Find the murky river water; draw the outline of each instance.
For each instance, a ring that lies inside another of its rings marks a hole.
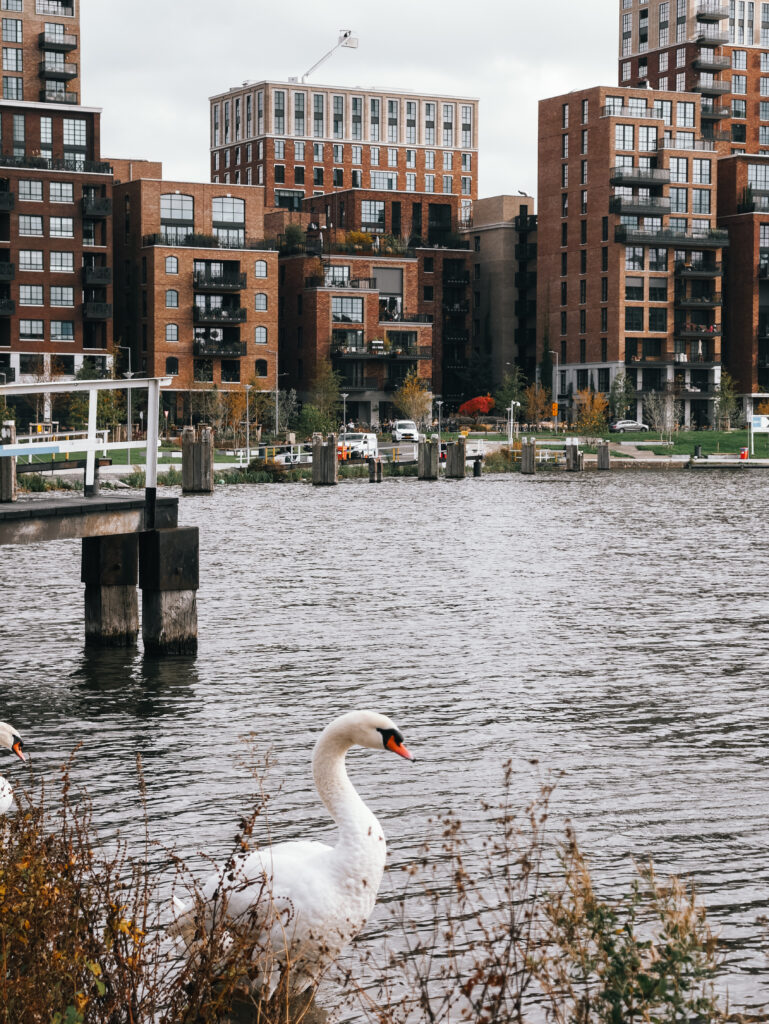
[[[197,660],[145,661],[140,653],[84,654],[78,541],[3,551],[3,621],[0,630],[1,715],[22,730],[38,770],[51,771],[82,740],[77,773],[87,780],[102,827],[138,825],[134,760],[139,751],[146,762],[154,835],[188,853],[226,854],[244,800],[239,737],[253,730],[275,753],[283,788],[271,813],[276,839],[331,835],[311,784],[309,761],[314,736],[335,714],[366,706],[392,714],[420,759],[415,765],[361,751],[349,757],[355,783],[385,825],[393,861],[406,860],[426,835],[428,817],[449,808],[472,820],[480,797],[494,797],[503,760],[512,756],[521,803],[536,791],[536,773],[528,758],[565,773],[554,800],[558,814],[570,816],[606,889],[631,875],[630,858],[653,855],[660,870],[692,874],[728,947],[728,973],[732,1003],[769,1004],[769,972],[756,919],[769,910],[769,739],[766,509],[769,505],[769,476],[745,471],[541,478],[504,477],[433,484],[393,480],[377,488],[355,481],[327,491],[299,485],[220,489],[214,496],[182,500],[179,522],[201,526],[200,654]]]

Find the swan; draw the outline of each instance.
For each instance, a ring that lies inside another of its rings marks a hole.
[[[204,882],[198,908],[185,910],[172,924],[170,932],[183,938],[190,952],[201,925],[208,931],[219,913],[247,928],[250,937],[256,938],[264,954],[257,983],[271,999],[287,961],[290,966],[288,983],[291,994],[300,994],[313,985],[349,942],[363,928],[374,907],[385,865],[386,843],[382,827],[352,786],[345,768],[345,753],[353,746],[392,752],[412,762],[415,758],[405,746],[401,733],[388,717],[371,711],[352,711],[337,718],[325,728],[316,742],[311,763],[317,792],[339,829],[336,846],[309,840],[281,843],[230,861]],[[184,907],[176,900],[177,912]]]
[[[24,752],[22,739],[16,730],[6,723],[0,723],[0,748],[10,751],[23,761],[27,761],[27,756]],[[0,777],[0,815],[6,814],[13,804],[13,791],[11,786],[4,778]]]

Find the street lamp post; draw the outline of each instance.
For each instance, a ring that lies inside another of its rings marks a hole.
[[[436,403],[438,410],[438,468],[440,472],[441,454],[441,419],[443,400],[438,400]]]
[[[349,395],[348,393],[341,393],[340,396],[343,400],[343,431],[346,435],[347,429],[346,422],[346,402]]]
[[[550,350],[550,355],[555,357],[554,385],[552,393],[552,399],[556,406],[555,425],[556,434],[558,432],[559,426],[558,397],[559,377],[559,353],[555,350]]]
[[[250,424],[249,401],[249,395],[252,385],[246,383],[245,387],[246,395],[246,454],[247,466],[250,465]]]
[[[127,389],[127,440],[129,444],[132,440],[132,424],[131,401],[131,388]],[[133,376],[132,367],[132,351],[129,346],[115,345],[117,349],[128,351],[128,372],[123,374],[127,379],[131,380]],[[127,450],[127,464],[130,472],[131,467],[131,450],[129,446]]]
[[[513,400],[510,404],[509,410],[510,424],[508,435],[508,443],[512,444],[516,426],[515,413],[515,408],[520,406],[521,403]]]
[[[143,410],[140,410],[139,414],[140,420],[140,439],[143,439],[143,422],[144,414]]]
[[[168,428],[169,418],[169,410],[165,408],[164,412],[165,422],[165,430],[166,442],[168,442],[169,436]]]

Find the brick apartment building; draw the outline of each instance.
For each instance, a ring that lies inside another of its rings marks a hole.
[[[432,388],[432,324],[427,316],[418,313],[419,275],[418,260],[413,256],[365,255],[338,243],[318,255],[301,254],[280,258],[281,370],[289,374],[287,386],[296,388],[301,400],[309,401],[311,385],[320,360],[328,357],[341,376],[349,415],[361,423],[377,425],[394,415],[392,395],[412,370]]]
[[[716,142],[720,153],[769,152],[769,4],[713,0],[620,0],[620,34],[619,83],[625,87],[648,83],[654,89],[696,92],[702,96],[702,133]]]
[[[488,367],[491,378],[496,385],[517,364],[529,380],[535,380],[537,359],[536,342],[537,219],[534,209],[534,197],[504,195],[477,200],[474,205],[472,221],[462,232],[471,242],[473,316],[473,342]]]
[[[258,188],[140,179],[115,185],[116,324],[119,343],[132,349],[132,367],[144,376],[174,376],[174,386],[162,395],[172,423],[188,415],[191,392],[215,386],[224,390],[240,389],[252,382],[263,391],[275,388],[278,353],[278,255],[263,243],[263,190]]]
[[[769,398],[769,153],[765,155],[737,156],[721,159],[718,166],[718,224],[729,231],[730,245],[724,271],[724,362],[735,379],[739,390],[748,397],[748,411],[756,398]]]
[[[477,193],[478,103],[476,99],[390,91],[341,88],[301,83],[260,81],[239,86],[210,99],[211,181],[264,185],[267,205],[298,209],[305,197],[354,188],[457,196],[468,215]]]
[[[80,100],[79,65],[80,36],[79,0],[4,0],[2,7],[3,73],[3,100],[17,100],[78,105]]]
[[[637,402],[630,415],[643,416],[643,396],[650,391],[673,393],[681,403],[685,423],[711,422],[715,389],[720,379],[722,247],[729,243],[725,231],[716,230],[716,154],[713,142],[701,138],[700,96],[696,94],[598,87],[544,100],[540,105],[538,256],[538,302],[540,355],[547,345],[557,363],[558,399],[562,417],[574,417],[576,391],[588,388],[608,393],[613,378],[623,371],[635,381]]]

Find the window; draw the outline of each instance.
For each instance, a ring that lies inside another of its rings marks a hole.
[[[43,185],[42,181],[20,180],[18,184],[18,197],[20,201],[30,201],[41,202],[43,198]]]
[[[745,70],[747,67],[747,52],[743,50],[734,50],[732,53],[732,68],[738,70]]]
[[[2,52],[3,71],[21,72],[23,70],[22,61],[23,50],[9,47],[3,47]]]
[[[70,238],[74,237],[74,223],[73,218],[65,217],[50,217],[50,237],[65,237]]]
[[[316,185],[324,185],[324,167],[313,167],[313,183]]]
[[[177,324],[173,323],[168,323],[165,328],[165,340],[168,342],[178,342],[179,338],[179,329]]]
[[[18,224],[19,235],[26,236],[43,236],[43,220],[41,216],[19,215]]]
[[[671,178],[671,182],[678,183],[686,183],[688,180],[688,158],[681,158],[671,157],[669,166]]]
[[[711,192],[707,189],[692,189],[692,214],[697,215],[709,215],[711,212]]]
[[[177,291],[172,289],[166,290],[166,308],[178,308],[179,304],[179,296]]]
[[[443,194],[452,194],[453,190],[453,177],[450,175],[443,175]]]
[[[176,376],[179,372],[179,361],[177,357],[167,357],[165,363],[165,374],[171,376]]]
[[[19,323],[19,337],[23,340],[38,340],[43,339],[44,335],[43,328],[43,320],[28,320],[22,319]]]
[[[21,12],[23,9],[23,0],[2,0],[2,10],[7,11],[12,11]]]
[[[649,301],[654,302],[667,302],[668,294],[667,280],[664,278],[649,278]],[[653,269],[650,261],[650,269]]]
[[[384,233],[385,227],[385,204],[381,201],[363,201],[361,204],[361,227],[364,232],[371,233]]]
[[[268,340],[268,333],[266,327],[261,326],[255,328],[255,344],[260,345],[266,345]]]
[[[72,183],[62,182],[51,182],[49,188],[49,197],[51,202],[60,203],[66,203],[71,204],[74,200],[74,188]]]
[[[626,276],[625,281],[625,297],[626,301],[638,301],[640,302],[644,300],[644,279],[641,277],[636,277]]]
[[[656,332],[667,332],[667,308],[650,307],[649,312],[649,331]]]
[[[644,309],[637,307],[626,307],[625,312],[625,330],[630,331],[644,331]]]
[[[74,254],[70,252],[60,252],[52,251],[50,254],[50,268],[51,272],[70,273],[74,273]]]
[[[626,246],[625,251],[625,270],[640,271],[644,270],[644,251],[643,247]],[[603,251],[606,252],[605,248]]]
[[[178,275],[178,259],[174,256],[170,256],[165,258],[165,273],[171,275]]]
[[[746,101],[739,99],[732,99],[731,104],[731,115],[733,118],[746,119]]]
[[[683,188],[671,187],[669,191],[670,197],[670,209],[671,213],[688,213],[687,189]]]
[[[43,285],[25,285],[21,284],[19,288],[19,304],[23,306],[44,306]]]
[[[313,135],[317,138],[322,138],[325,134],[324,128],[325,102],[325,98],[323,94],[313,94]]]
[[[258,278],[265,278],[268,276],[267,271],[267,265],[266,261],[260,260],[255,263],[255,269],[254,276]]]
[[[274,140],[274,153],[275,159],[280,160],[285,159],[285,140]]]
[[[2,42],[23,43],[22,28],[22,21],[18,19],[2,18]]]
[[[434,193],[435,189],[435,176],[431,174],[425,174],[425,193]]]
[[[332,297],[332,321],[336,323],[363,323],[363,298]]]
[[[74,306],[74,288],[67,286],[51,286],[50,291],[50,305],[56,307],[62,307],[60,306],[70,307]]]
[[[268,296],[264,293],[255,293],[255,310],[260,311],[266,311],[268,308]]]
[[[406,174],[406,192],[412,192],[416,191],[416,174],[410,172]]]
[[[370,186],[373,190],[382,191],[398,191],[398,176],[397,172],[373,171],[370,174]]]
[[[55,320],[50,322],[50,333],[51,341],[68,343],[73,342],[75,337],[74,330],[74,321],[57,321]]]
[[[87,123],[85,119],[71,119],[65,118],[63,122],[63,141],[64,147],[72,147],[85,149],[87,144]]]
[[[160,214],[162,222],[170,220],[184,222],[192,225],[194,220],[194,201],[192,196],[177,194],[165,194],[160,196]]]

